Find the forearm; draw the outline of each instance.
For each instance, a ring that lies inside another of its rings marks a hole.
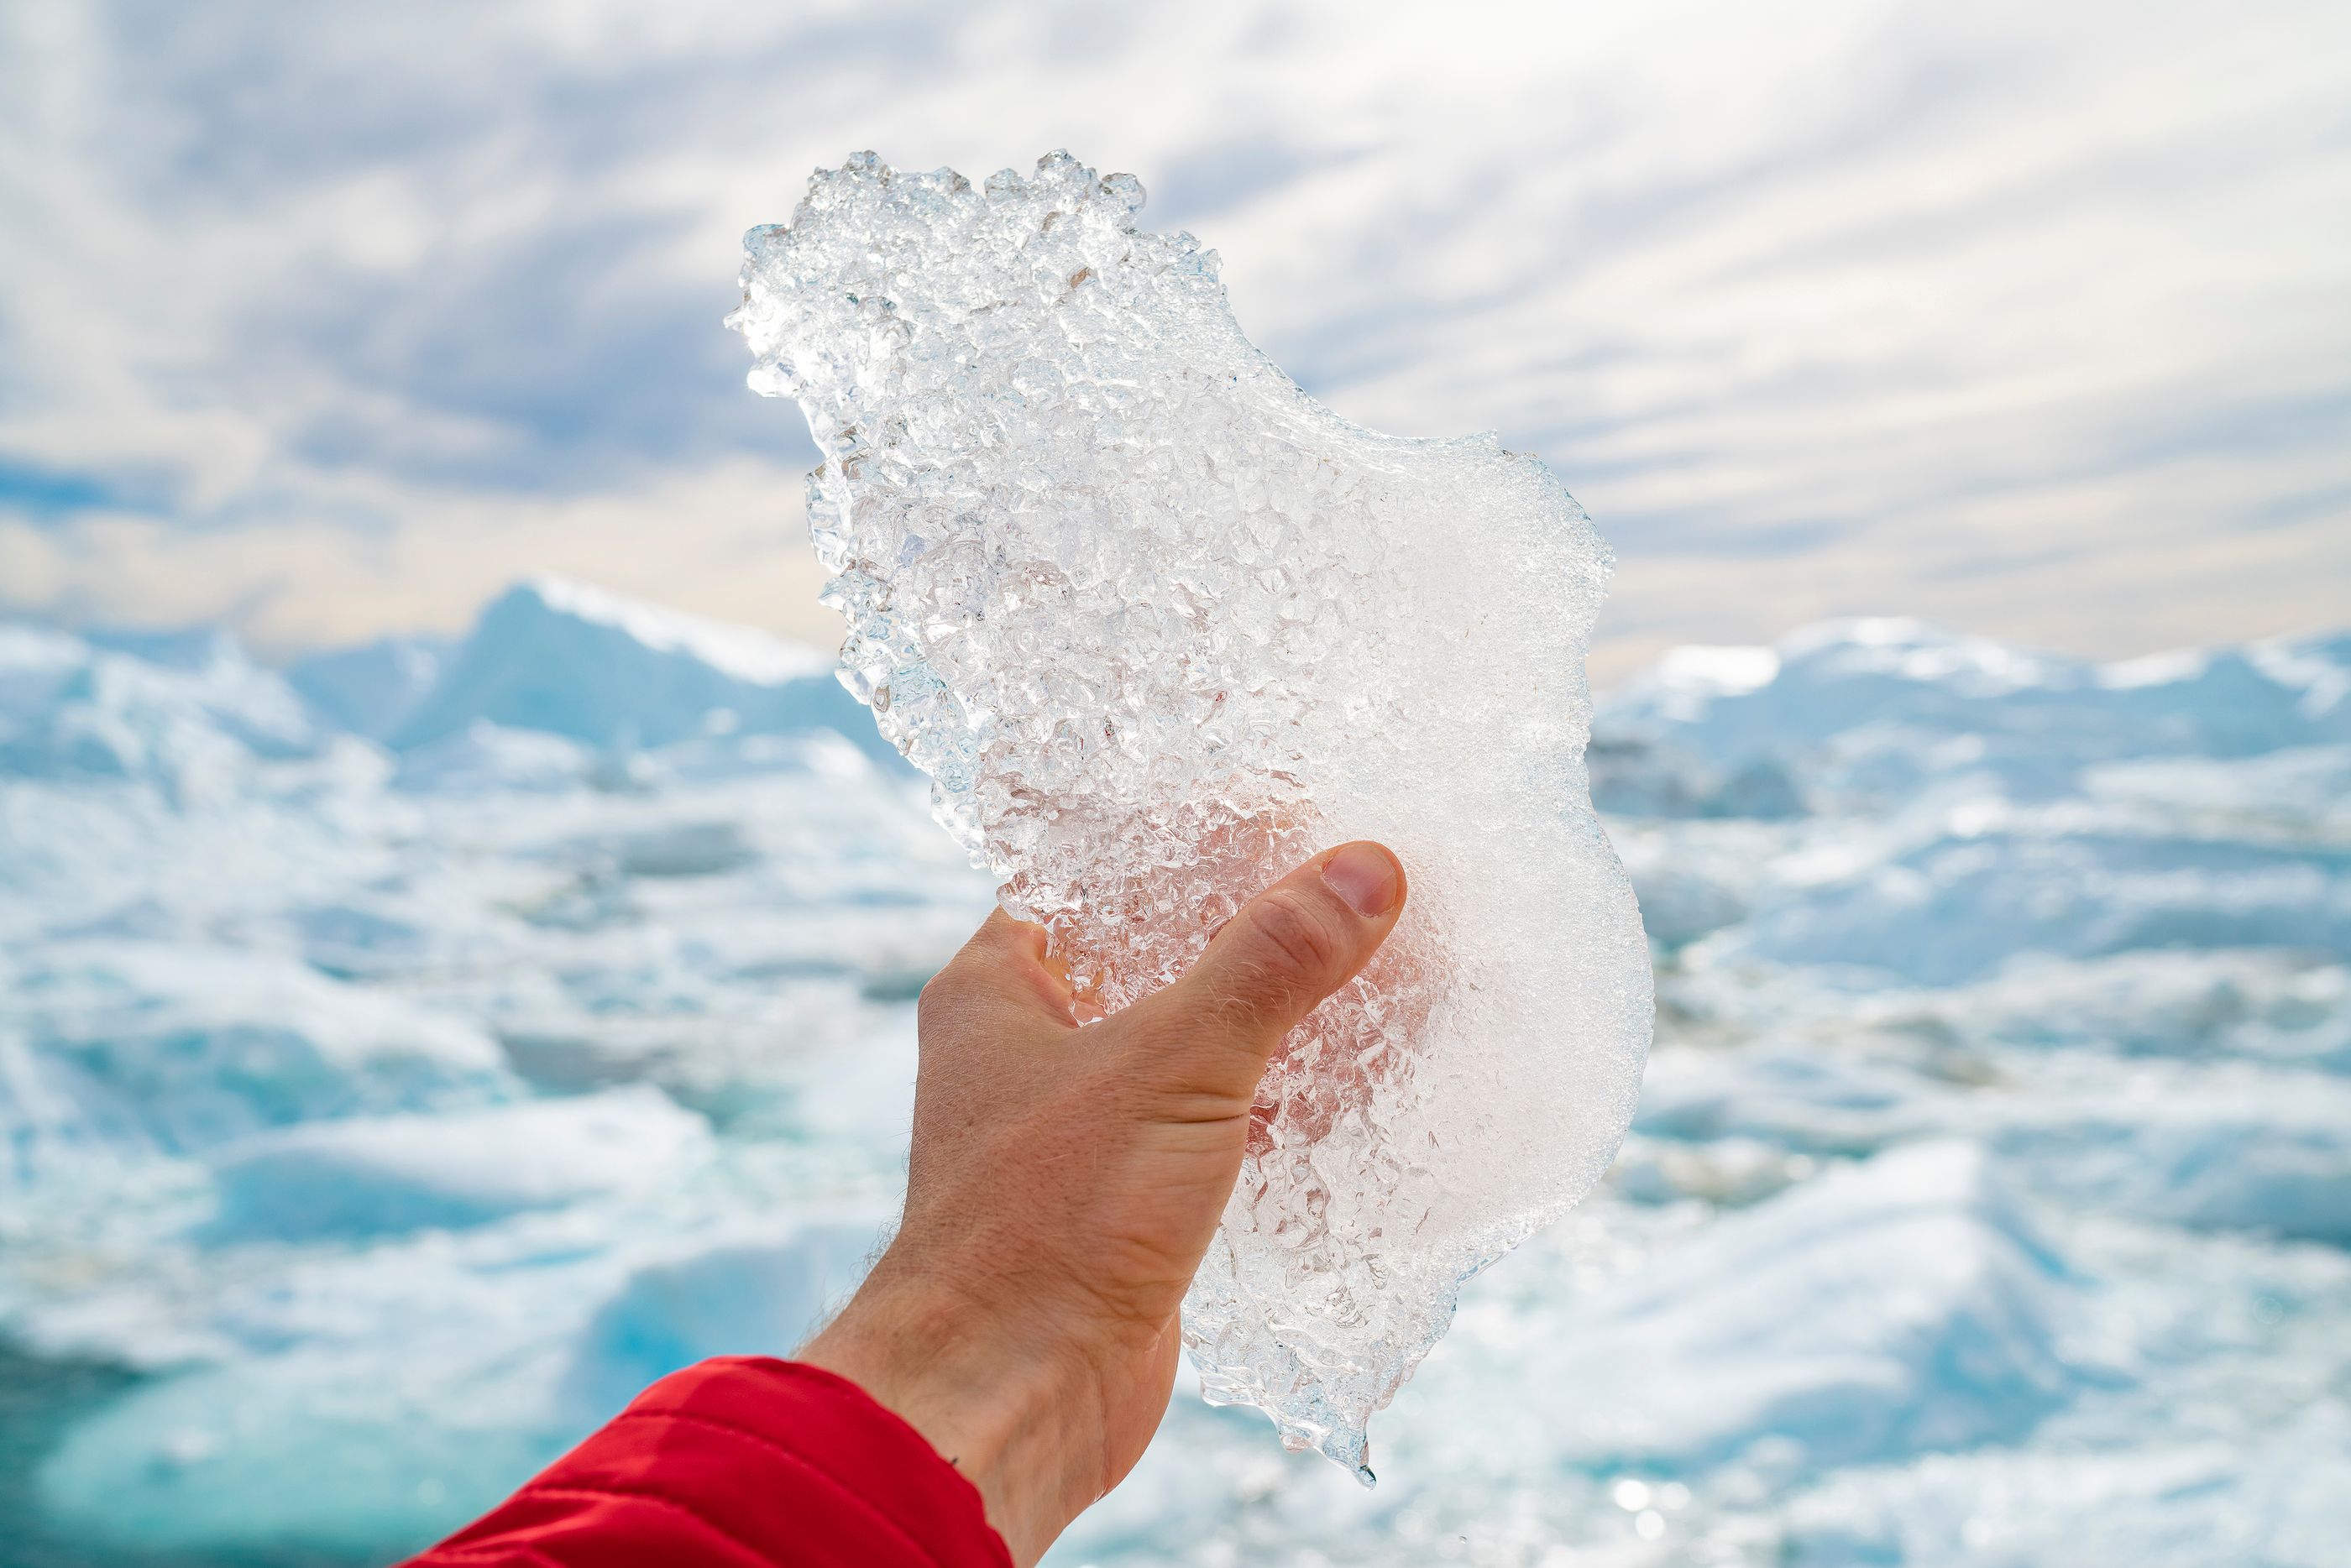
[[[984,1314],[918,1267],[886,1254],[848,1307],[799,1353],[799,1360],[850,1379],[920,1433],[980,1493],[987,1517],[1019,1564],[1033,1563],[1070,1521],[1104,1491],[1102,1398],[1086,1366],[1050,1333],[1023,1335],[999,1314]]]

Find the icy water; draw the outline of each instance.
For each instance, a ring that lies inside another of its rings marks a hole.
[[[2351,638],[2095,668],[1881,621],[1820,628],[1772,650],[1689,650],[1602,704],[1595,788],[1656,940],[1659,1033],[1633,1137],[1599,1193],[1468,1288],[1457,1323],[1374,1431],[1377,1491],[1278,1445],[1259,1415],[1202,1406],[1186,1378],[1144,1466],[1056,1550],[1057,1564],[2314,1564],[2340,1563],[2351,1510]],[[89,639],[0,628],[0,1563],[138,1568],[379,1563],[465,1520],[665,1369],[714,1352],[782,1351],[853,1282],[895,1200],[913,1061],[912,996],[990,902],[817,656],[554,583],[509,594],[460,645],[374,648],[270,674],[210,638]]]

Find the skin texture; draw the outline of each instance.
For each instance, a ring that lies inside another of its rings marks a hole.
[[[1406,894],[1402,867],[1384,847],[1360,842],[1322,853],[1266,890],[1218,931],[1192,970],[1176,983],[1082,1031],[1072,1021],[1069,983],[1046,957],[1043,931],[997,912],[924,991],[919,1010],[920,1054],[905,1214],[896,1236],[845,1311],[801,1352],[801,1358],[851,1378],[914,1427],[974,1482],[1018,1563],[1032,1564],[1071,1521],[1130,1472],[1158,1426],[1171,1393],[1179,1348],[1178,1307],[1238,1179],[1257,1085],[1283,1035],[1366,963],[1395,925]]]

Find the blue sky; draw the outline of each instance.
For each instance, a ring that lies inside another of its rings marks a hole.
[[[1618,671],[1670,641],[1763,639],[1820,615],[1901,611],[2074,651],[2122,654],[2351,620],[2351,10],[2336,3],[1451,6],[622,5],[186,6],[6,0],[0,23],[0,607],[71,620],[230,620],[267,649],[456,625],[505,580],[541,568],[823,641],[798,499],[809,448],[791,411],[745,391],[741,342],[722,329],[744,228],[788,215],[810,168],[869,145],[894,162],[982,174],[1057,147],[1143,178],[1150,225],[1190,228],[1219,251],[1243,326],[1311,391],[1361,422],[1413,435],[1490,429],[1552,462],[1621,555],[1599,668]]]

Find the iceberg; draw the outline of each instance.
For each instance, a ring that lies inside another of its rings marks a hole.
[[[1587,1461],[1689,1466],[1724,1461],[1765,1440],[1796,1444],[1812,1462],[1942,1449],[2019,1436],[2071,1396],[2076,1377],[2056,1344],[2056,1299],[2069,1289],[2064,1270],[1991,1174],[1984,1150],[1964,1140],[1920,1143],[1831,1171],[1755,1209],[1724,1219],[1700,1246],[1673,1250],[1580,1311],[1523,1367],[1530,1386],[1551,1391],[1555,1441]]]
[[[515,586],[487,607],[468,637],[447,657],[435,680],[383,732],[394,750],[408,751],[455,737],[482,723],[562,736],[596,747],[657,747],[707,733],[773,733],[830,730],[876,748],[872,732],[831,679],[821,653],[754,630],[661,608],[568,579],[541,576]],[[309,684],[320,686],[323,674],[313,665]]]
[[[287,669],[286,679],[314,713],[339,730],[379,740],[397,730],[436,684],[451,649],[442,641],[427,638],[391,638],[357,647],[325,649],[299,658]]]
[[[1962,774],[1992,777],[2018,798],[2056,798],[2072,791],[2085,768],[2127,760],[2174,757],[2235,759],[2351,742],[2351,648],[2342,637],[2291,639],[2105,663],[2026,651],[1905,618],[1828,621],[1800,629],[1772,647],[1678,649],[1615,695],[1599,719],[1594,738],[1617,808],[1665,815],[1788,815],[1788,784],[1815,805],[1834,801],[1865,808],[1899,801]]]
[[[340,984],[290,959],[190,944],[87,940],[52,943],[0,964],[0,1194],[48,1180],[68,1163],[135,1155],[197,1156],[269,1129],[321,1117],[477,1106],[518,1090],[494,1041],[470,1020],[377,991]]]
[[[2068,1096],[2044,1094],[1996,1133],[1997,1147],[2043,1194],[2199,1229],[2249,1231],[2351,1247],[2351,1085],[2324,1074],[2248,1072],[2241,1064],[2160,1070],[2148,1064],[2137,1069],[2119,1104],[2109,1090]]]
[[[2295,954],[2254,950],[2137,952],[2086,963],[2036,960],[2012,966],[2001,980],[1967,991],[1890,998],[1885,1010],[1906,1026],[1945,1033],[1987,1054],[2009,1048],[2112,1050],[2133,1057],[2238,1058],[2351,1074],[2351,968]]]
[[[1688,1194],[1736,1203],[1740,1186],[1782,1182],[1788,1155],[1811,1166],[1842,1157],[1866,1156],[1921,1139],[1964,1134],[1992,1152],[2034,1196],[2194,1229],[2248,1231],[2351,1246],[2351,1093],[2337,1076],[2239,1063],[2135,1063],[2118,1085],[2110,1061],[2064,1054],[2003,1073],[1995,1083],[1953,1083],[1928,1059],[1915,1064],[1813,1042],[1800,1049],[1747,1050],[1729,1066],[1682,1047],[1653,1055],[1645,1101],[1616,1184],[1631,1197],[1655,1201]]]
[[[645,1188],[708,1154],[709,1134],[704,1119],[648,1085],[631,1085],[591,1096],[529,1101],[471,1111],[310,1122],[233,1144],[214,1161],[220,1209],[207,1229],[210,1239],[350,1237],[476,1226],[529,1210],[559,1207],[587,1198]]]
[[[238,789],[256,757],[295,758],[315,751],[324,736],[284,678],[256,666],[225,634],[97,633],[81,638],[45,629],[0,625],[0,776],[71,783],[117,781],[155,784],[178,801],[216,797]]]
[[[221,1312],[247,1345],[228,1363],[162,1366],[118,1391],[25,1472],[22,1485],[77,1547],[46,1561],[298,1563],[381,1563],[482,1511],[658,1377],[709,1355],[787,1354],[859,1280],[879,1229],[879,1214],[857,1209],[799,1217],[770,1207],[717,1226],[674,1194],[593,1208],[579,1221],[549,1212],[452,1236],[329,1238],[323,1252]],[[233,1275],[239,1263],[221,1257],[209,1272]]]
[[[2330,1561],[2351,1523],[2351,1496],[2309,1458],[2351,1450],[2351,1420],[2339,1410],[2299,1416],[2241,1442],[2178,1438],[2100,1452],[1993,1453],[1933,1456],[1912,1469],[1873,1468],[1843,1474],[1791,1500],[1781,1559],[1823,1568],[2017,1568],[2091,1562],[2182,1568],[2225,1563],[2314,1568]]]
[[[953,171],[902,172],[867,153],[815,176],[792,221],[751,231],[736,327],[755,354],[754,389],[797,400],[824,456],[809,483],[809,514],[831,604],[849,620],[841,679],[932,783],[935,815],[1069,964],[1085,1016],[1111,1012],[1176,978],[1240,902],[1322,845],[1374,836],[1402,855],[1415,889],[1401,929],[1369,970],[1295,1033],[1265,1076],[1244,1171],[1182,1314],[1186,1340],[1211,1402],[1257,1405],[1292,1448],[1316,1448],[1367,1481],[1365,1427],[1446,1328],[1463,1282],[1583,1198],[1610,1162],[1632,1112],[1652,1020],[1649,954],[1630,887],[1590,805],[1583,753],[1591,711],[1583,661],[1610,559],[1582,510],[1544,466],[1494,439],[1403,440],[1356,428],[1308,397],[1241,335],[1217,277],[1218,259],[1190,236],[1138,230],[1143,186],[1056,153],[976,187]]]
[[[580,1336],[566,1383],[570,1397],[594,1419],[607,1418],[656,1379],[707,1357],[735,1355],[786,1355],[842,1303],[862,1278],[884,1228],[879,1216],[811,1221],[778,1239],[768,1227],[738,1238],[706,1241],[678,1256],[660,1259],[638,1268],[596,1313]]]

